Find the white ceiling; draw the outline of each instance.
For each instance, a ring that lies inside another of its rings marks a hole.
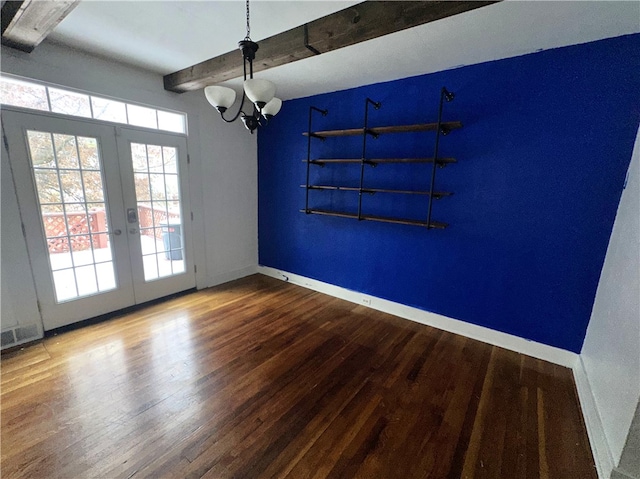
[[[256,75],[274,81],[278,86],[278,96],[284,100],[427,73],[569,45],[640,32],[640,1],[517,1],[511,0],[481,8],[459,15],[382,37],[339,50],[261,72]],[[54,42],[165,74],[175,71],[235,49],[245,34],[245,6],[243,0],[215,1],[98,1],[84,0],[60,23],[48,38]],[[257,41],[357,3],[352,1],[279,1],[253,0],[251,4],[251,38]],[[239,80],[226,83],[239,86]]]

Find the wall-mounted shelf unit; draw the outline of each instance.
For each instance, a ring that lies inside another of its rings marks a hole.
[[[452,195],[451,192],[438,191],[434,189],[436,169],[456,162],[455,158],[445,157],[439,158],[439,137],[446,135],[451,131],[463,127],[460,121],[442,122],[442,108],[444,102],[453,100],[454,95],[443,87],[441,91],[437,122],[429,123],[376,127],[368,128],[369,107],[380,108],[381,104],[368,98],[365,101],[364,127],[359,128],[336,130],[312,131],[312,120],[314,112],[327,116],[328,111],[311,106],[309,112],[308,131],[302,134],[308,138],[307,145],[306,174],[306,184],[300,186],[306,190],[305,207],[301,212],[307,213],[356,219],[360,221],[372,221],[421,226],[429,228],[444,229],[448,224],[431,220],[433,199],[438,199]],[[410,132],[436,132],[434,157],[414,158],[367,158],[367,137],[377,138],[381,135]],[[382,164],[392,164],[395,163],[416,164],[429,162],[433,165],[428,189],[373,188],[365,186],[365,166],[375,167]],[[428,197],[425,219],[412,219],[397,217],[387,217],[363,213],[362,198],[364,194],[374,195],[378,193],[387,194],[420,195]],[[363,136],[362,153],[361,158],[327,158],[311,159],[311,139],[319,139],[323,141],[330,137]],[[310,184],[310,166],[324,167],[328,164],[360,164],[360,177],[359,186],[331,185],[318,185]],[[358,192],[357,212],[336,211],[309,207],[309,194],[311,190],[331,191]]]

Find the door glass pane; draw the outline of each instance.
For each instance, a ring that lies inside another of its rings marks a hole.
[[[86,248],[86,244],[90,239],[89,235],[83,235],[81,236],[77,236],[71,237],[72,261],[75,267],[93,264],[94,262],[93,254],[92,249]]]
[[[165,181],[166,199],[172,201],[179,200],[179,189],[178,176],[175,174],[165,174]]]
[[[115,279],[113,263],[111,262],[106,262],[102,263],[96,263],[96,274],[98,281],[99,291],[106,291],[111,290],[116,288],[116,283]]]
[[[79,170],[60,170],[59,172],[61,187],[62,185],[63,199],[64,204],[75,204],[80,209],[84,209],[80,206],[84,201],[84,192],[82,186],[81,176]]]
[[[151,197],[150,192],[150,182],[148,173],[135,173],[134,178],[136,193],[136,197],[139,201],[143,201],[145,202],[150,201]]]
[[[75,136],[71,135],[53,134],[56,158],[58,164],[58,168],[65,168],[78,169],[78,160],[76,140]]]
[[[89,211],[89,216],[90,220],[89,223],[90,231],[93,233],[101,233],[108,232],[108,229],[106,215],[102,214],[103,211],[106,211],[105,203],[87,203],[87,207]],[[106,234],[101,236],[107,236]],[[102,240],[106,242],[106,239]]]
[[[174,148],[164,147],[163,150],[164,165],[164,169],[165,173],[177,173],[176,154],[176,149]]]
[[[78,150],[83,170],[100,170],[100,166],[98,154],[98,146],[95,138],[77,137]]]
[[[98,287],[95,266],[92,264],[89,265],[75,268],[76,275],[76,279],[78,283],[78,292],[80,296],[87,296],[98,292]]]
[[[53,272],[53,276],[57,300],[59,302],[75,299],[78,297],[77,284],[73,268],[69,268]]]
[[[104,194],[102,186],[101,173],[98,171],[82,171],[82,179],[84,187],[85,196],[86,202],[100,202],[104,201]]]
[[[39,201],[40,205],[44,204],[61,203],[62,199],[60,188],[59,178],[57,170],[47,170],[38,168],[34,168],[34,174]]]
[[[55,159],[51,152],[53,148],[51,134],[44,132],[32,132],[34,140],[33,142],[32,157],[33,165],[39,168],[56,168]]]
[[[72,300],[116,288],[112,248],[108,231],[107,215],[104,199],[104,187],[97,139],[33,131],[27,131],[27,138],[43,228],[45,233],[49,263],[52,273],[57,302]]]
[[[151,188],[151,198],[155,201],[159,201],[157,206],[158,210],[164,208],[164,202],[160,200],[166,200],[165,191],[165,175],[153,173],[149,175]]]
[[[133,169],[136,172],[148,172],[149,170],[147,160],[146,145],[142,144],[132,144],[131,149]]]
[[[179,179],[177,165],[178,153],[176,148],[156,145],[132,143],[131,149],[136,195],[145,282],[185,272],[184,257],[184,238],[181,215],[182,208],[179,187]]]

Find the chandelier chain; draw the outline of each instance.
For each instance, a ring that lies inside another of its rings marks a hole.
[[[245,40],[250,40],[250,15],[249,4],[249,0],[246,0],[246,35]]]

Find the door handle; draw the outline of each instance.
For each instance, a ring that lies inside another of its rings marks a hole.
[[[120,229],[115,229],[114,231],[109,233],[111,235],[116,236],[120,236],[122,232]]]
[[[130,228],[129,231],[130,234],[136,234],[138,233],[138,229],[136,228]]]

